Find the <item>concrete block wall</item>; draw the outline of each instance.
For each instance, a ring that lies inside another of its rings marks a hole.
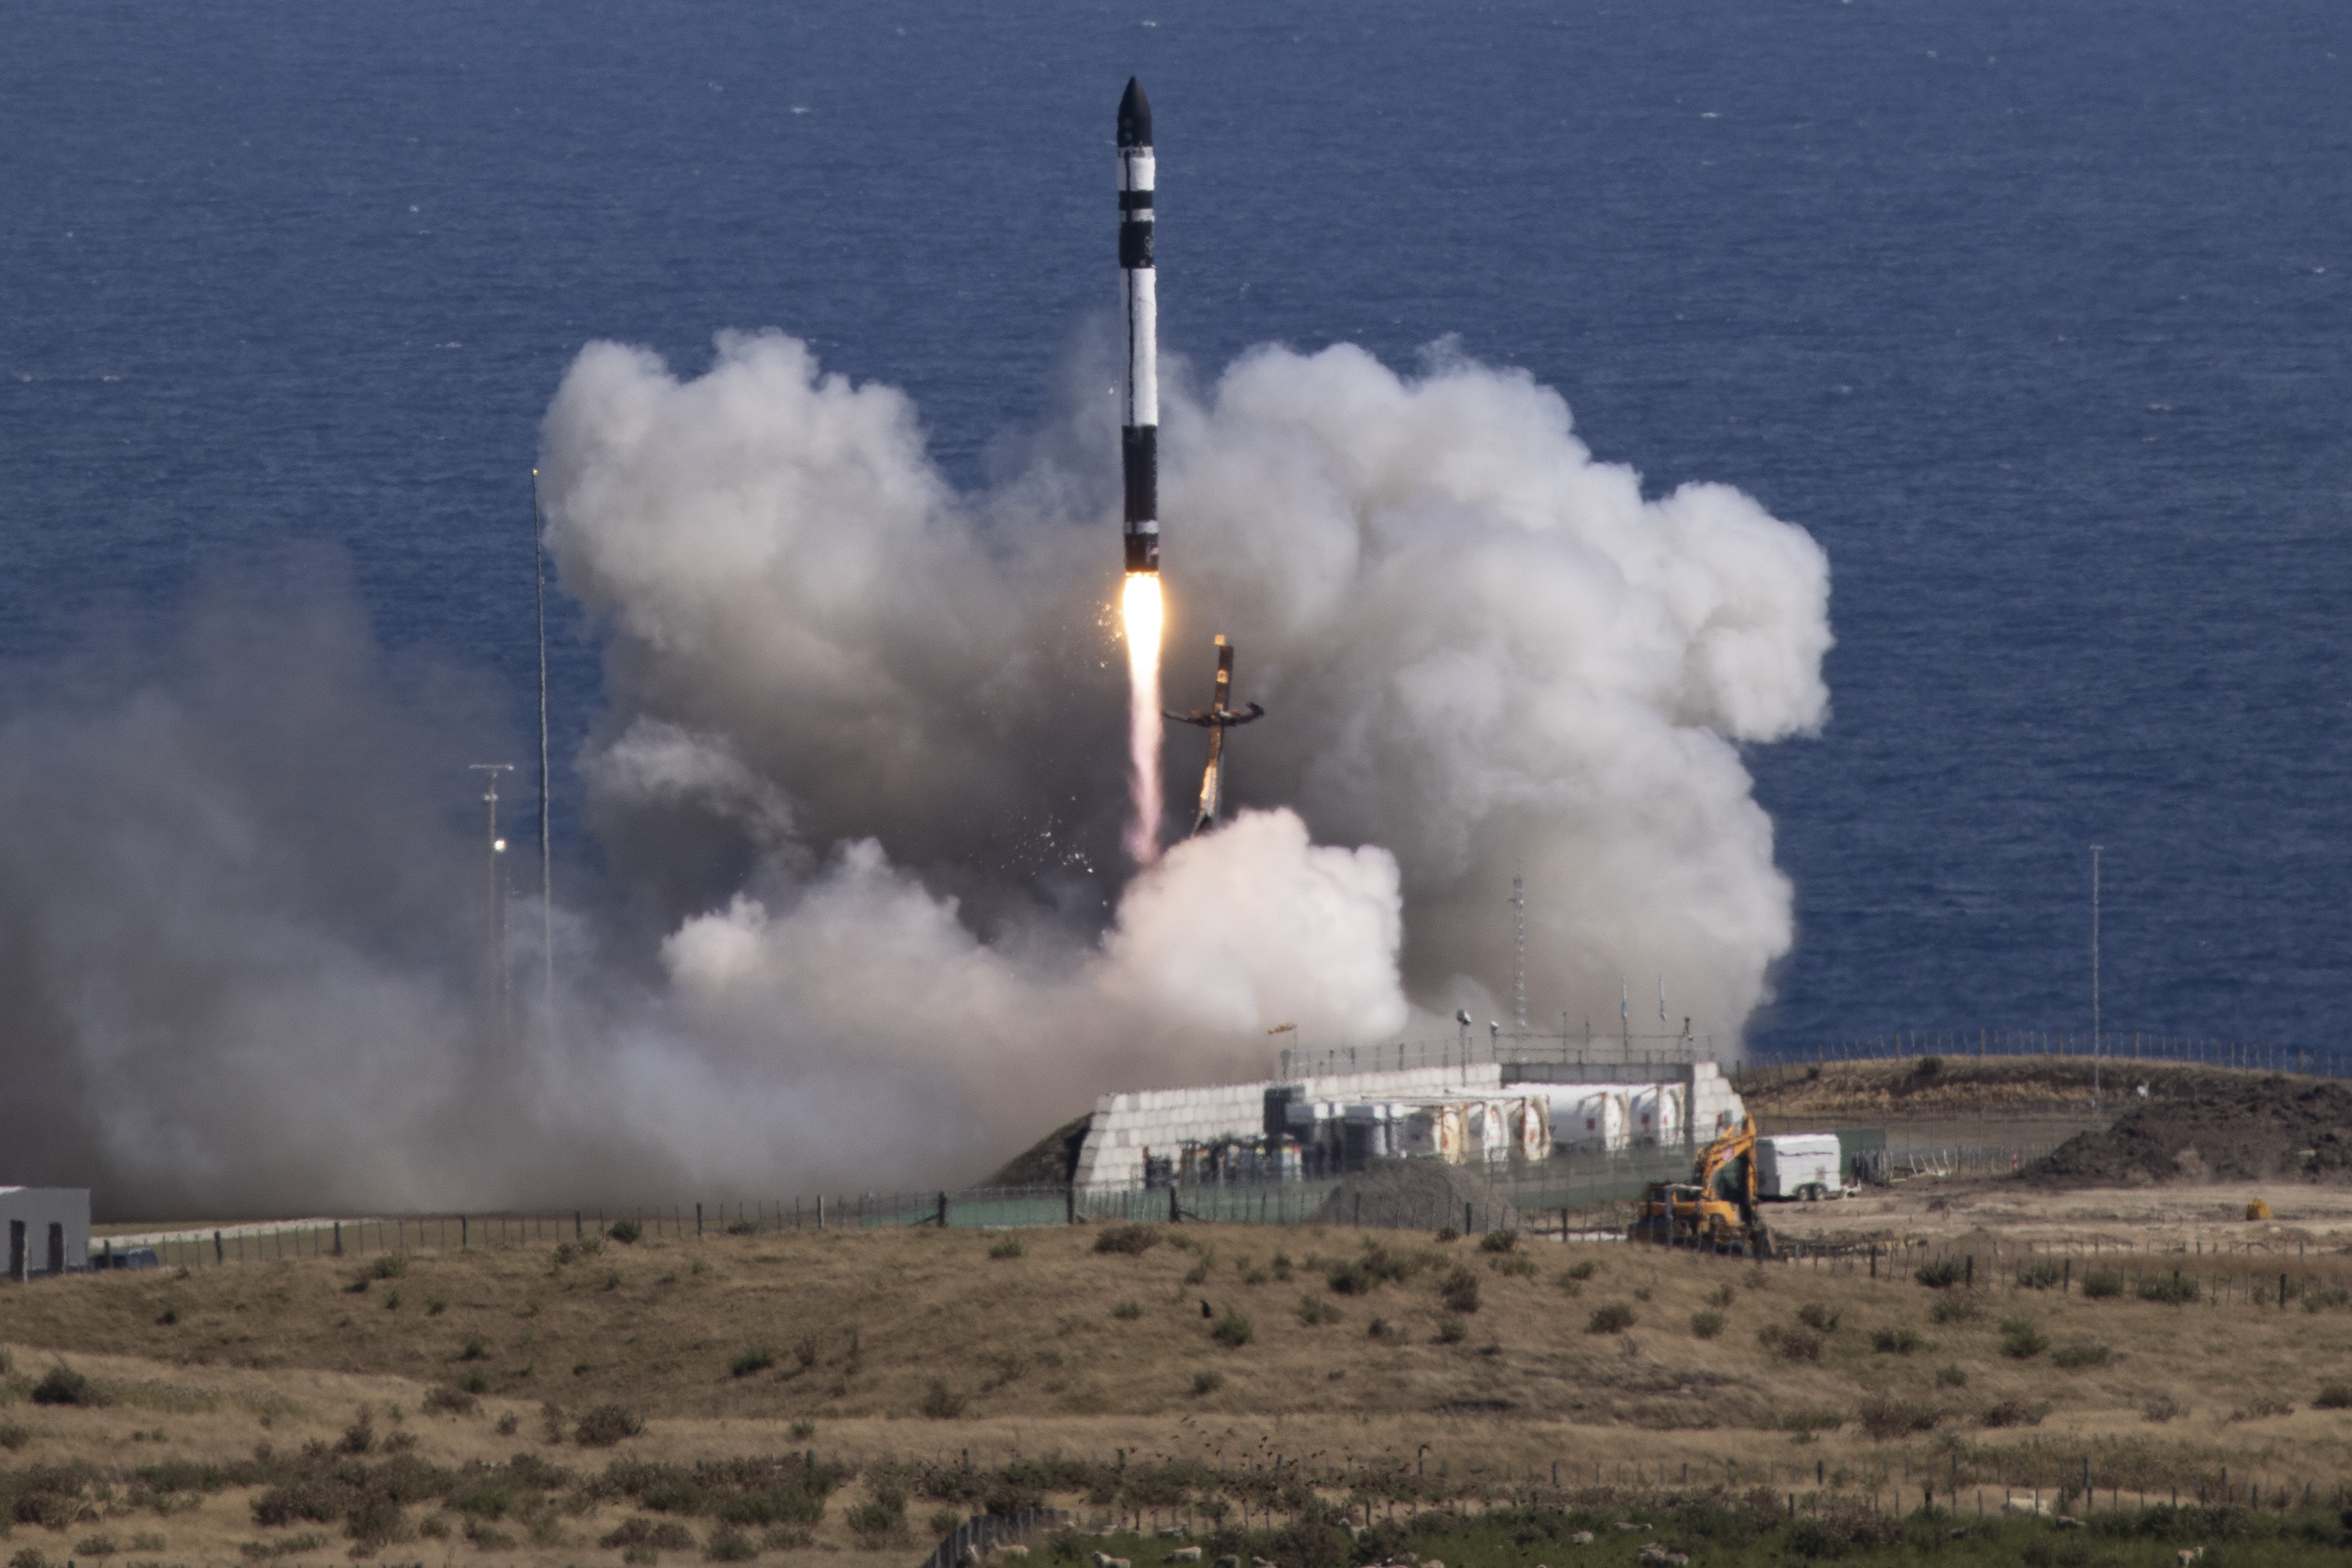
[[[1130,1187],[1142,1183],[1146,1150],[1171,1155],[1186,1142],[1207,1143],[1222,1138],[1254,1138],[1264,1134],[1265,1097],[1282,1079],[1249,1083],[1119,1093],[1100,1097],[1087,1131],[1073,1179],[1077,1186]],[[1438,1067],[1325,1076],[1295,1081],[1298,1099],[1360,1101],[1499,1088],[1501,1068],[1491,1063],[1463,1068]]]
[[[1356,1102],[1498,1092],[1503,1089],[1504,1067],[1491,1063],[1319,1076],[1308,1079],[1118,1093],[1100,1097],[1085,1135],[1073,1179],[1078,1187],[1134,1187],[1143,1181],[1146,1151],[1170,1156],[1186,1143],[1206,1143],[1225,1138],[1250,1139],[1264,1134],[1265,1095],[1277,1087],[1292,1087],[1299,1100]],[[1740,1099],[1713,1062],[1660,1066],[1655,1081],[1688,1083],[1691,1134],[1701,1143],[1713,1138],[1719,1125],[1737,1125],[1745,1112]],[[1559,1093],[1573,1085],[1528,1082],[1528,1090]]]

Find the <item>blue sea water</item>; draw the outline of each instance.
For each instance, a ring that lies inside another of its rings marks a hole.
[[[1111,299],[1105,258],[1109,110],[1130,70],[1150,86],[1162,144],[1164,342],[1207,370],[1254,342],[1357,341],[1398,364],[1440,337],[1560,388],[1599,456],[1635,465],[1654,490],[1698,478],[1738,484],[1822,540],[1834,568],[1833,720],[1822,736],[1751,755],[1796,892],[1801,937],[1754,1036],[1766,1047],[1907,1027],[2088,1026],[2089,844],[2104,844],[2106,1026],[2328,1044],[2352,994],[2347,656],[2352,449],[2352,8],[2321,0],[2229,7],[2143,0],[1831,0],[1297,4],[544,3],[162,6],[122,0],[14,0],[0,69],[0,660],[33,668],[74,645],[101,608],[165,611],[202,582],[300,541],[342,550],[380,637],[495,669],[521,710],[530,678],[528,468],[551,390],[583,341],[620,337],[697,367],[716,329],[773,324],[812,340],[832,368],[906,386],[956,479],[981,483],[993,445],[1045,413],[1059,357]],[[596,701],[595,649],[573,626],[557,647],[558,751],[576,745]]]

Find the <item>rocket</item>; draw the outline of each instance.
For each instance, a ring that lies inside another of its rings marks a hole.
[[[1126,333],[1121,440],[1124,485],[1124,560],[1127,574],[1158,574],[1156,273],[1153,258],[1155,165],[1150,106],[1138,79],[1131,78],[1118,109],[1118,247]]]

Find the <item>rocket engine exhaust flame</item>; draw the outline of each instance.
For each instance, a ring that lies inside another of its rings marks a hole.
[[[1130,679],[1130,786],[1133,815],[1126,842],[1130,857],[1138,865],[1149,865],[1157,859],[1162,804],[1160,753],[1162,733],[1160,685],[1163,605],[1160,579],[1156,573],[1135,572],[1126,574],[1122,597],[1122,625],[1129,655]]]

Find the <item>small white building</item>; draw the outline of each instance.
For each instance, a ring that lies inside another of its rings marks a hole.
[[[20,1282],[35,1277],[82,1270],[87,1268],[90,1224],[89,1191],[86,1189],[0,1186],[0,1219],[5,1222],[7,1243],[5,1279]]]

